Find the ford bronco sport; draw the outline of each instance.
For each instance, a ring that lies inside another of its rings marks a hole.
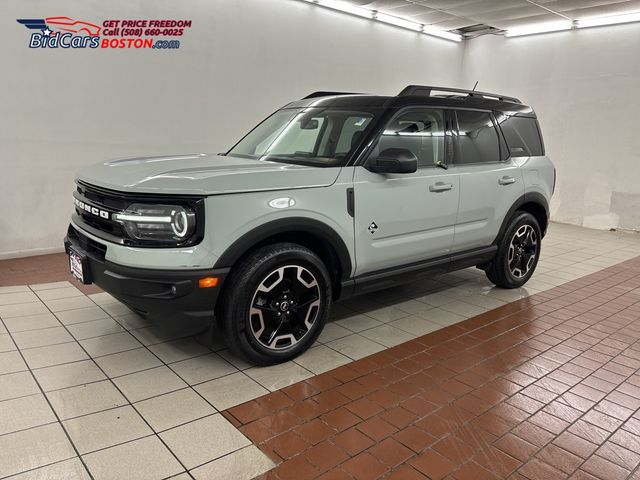
[[[441,87],[408,86],[396,97],[318,92],[282,107],[257,126],[226,153],[218,155],[201,154],[115,160],[84,169],[79,173],[74,199],[75,209],[65,242],[72,272],[84,283],[93,282],[140,314],[184,335],[204,330],[216,319],[231,349],[256,364],[271,364],[291,359],[311,346],[323,329],[332,301],[438,273],[474,266],[483,269],[491,282],[506,289],[524,285],[535,270],[549,217],[549,201],[555,185],[555,169],[546,155],[534,110],[513,97]]]

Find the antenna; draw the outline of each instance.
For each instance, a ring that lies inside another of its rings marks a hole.
[[[478,84],[478,81],[476,81],[472,90],[472,91],[476,91],[475,90]]]

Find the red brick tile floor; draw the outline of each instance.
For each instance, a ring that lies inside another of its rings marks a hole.
[[[53,254],[28,257],[4,260],[0,260],[0,287],[41,283],[56,282],[65,280],[71,282],[85,294],[97,293],[103,291],[94,285],[83,285],[76,281],[69,272],[68,256],[64,253]]]
[[[499,478],[528,479],[572,478],[578,480],[640,479],[640,264],[639,257],[488,312],[293,385],[222,413],[278,465],[261,479],[388,479],[401,480],[424,479],[478,480]],[[65,254],[0,261],[0,286],[71,280]],[[85,294],[100,291],[94,286],[79,286]]]
[[[640,479],[640,257],[504,306],[224,411],[224,415],[279,465],[261,479],[384,479],[402,480],[425,479],[478,480],[504,478],[537,480],[562,478],[615,480],[629,478]]]

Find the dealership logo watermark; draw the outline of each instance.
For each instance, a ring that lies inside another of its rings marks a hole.
[[[96,23],[60,16],[31,19],[17,19],[18,23],[23,25],[32,32],[28,44],[29,48],[96,49],[178,49],[181,45],[181,38],[187,30],[192,27],[192,20],[168,19],[109,19]]]

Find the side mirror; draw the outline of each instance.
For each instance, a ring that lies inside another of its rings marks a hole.
[[[403,174],[416,172],[417,168],[417,158],[410,150],[399,148],[390,148],[381,152],[379,156],[371,160],[366,164],[366,168],[372,172],[377,173],[392,173]]]

